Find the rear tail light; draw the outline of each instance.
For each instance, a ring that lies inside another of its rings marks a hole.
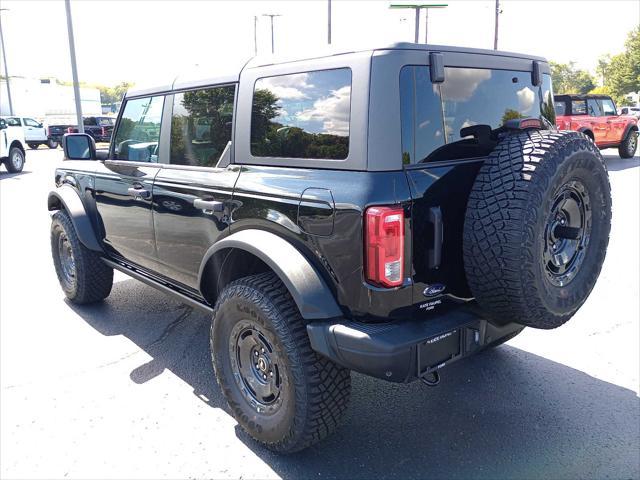
[[[104,137],[106,136],[106,129],[105,127],[101,127],[101,136]]]
[[[376,206],[367,209],[365,215],[365,268],[367,281],[373,284],[385,287],[395,287],[402,284],[404,273],[404,212],[402,208],[396,207]]]

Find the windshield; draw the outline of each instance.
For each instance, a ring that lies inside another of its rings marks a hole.
[[[101,126],[113,126],[114,124],[113,118],[109,117],[101,117],[97,119],[98,121],[98,125]]]

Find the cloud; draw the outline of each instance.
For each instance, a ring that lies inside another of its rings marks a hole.
[[[526,114],[530,112],[534,104],[535,100],[535,94],[533,90],[526,86],[519,90],[518,90],[516,94],[518,99],[519,107],[519,112],[522,114]]]
[[[315,101],[312,107],[301,111],[296,114],[297,120],[304,122],[317,121],[322,122],[323,128],[323,133],[326,133],[343,136],[347,136],[349,132],[350,100],[351,86],[345,86],[336,90],[332,90],[328,97],[321,98]]]
[[[466,101],[472,96],[479,85],[484,81],[490,79],[492,74],[490,70],[483,69],[461,68],[449,68],[446,72],[446,77],[445,82],[441,84],[443,98],[452,101]]]
[[[292,99],[297,100],[310,98],[304,91],[312,88],[315,86],[309,83],[308,84],[309,73],[301,73],[299,74],[287,75],[276,77],[269,77],[261,79],[259,88],[267,88],[270,90],[281,99]]]

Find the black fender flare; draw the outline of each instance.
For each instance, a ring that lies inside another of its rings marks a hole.
[[[198,284],[202,285],[204,269],[213,255],[226,249],[238,249],[243,250],[257,257],[270,267],[283,282],[293,298],[303,318],[309,320],[334,318],[342,316],[342,312],[335,300],[333,294],[321,276],[296,247],[278,235],[263,230],[247,229],[236,232],[221,240],[208,249],[201,264],[198,276]]]
[[[64,185],[49,192],[47,202],[49,211],[64,209],[68,214],[73,224],[80,242],[86,247],[91,250],[102,253],[103,249],[95,233],[91,220],[77,191],[72,186]]]
[[[627,137],[631,130],[632,131],[633,130],[638,131],[638,125],[633,123],[629,123],[626,127],[624,132],[621,138],[621,141],[624,141]]]
[[[595,136],[592,130],[587,127],[580,127],[578,130],[578,132],[582,133],[588,136],[590,136],[590,138],[595,139]],[[589,135],[585,132],[589,132],[590,135]]]

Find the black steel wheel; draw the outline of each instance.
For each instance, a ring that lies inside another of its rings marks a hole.
[[[226,286],[216,302],[211,331],[211,349],[214,368],[219,385],[238,423],[252,437],[270,449],[282,453],[299,451],[323,439],[336,429],[347,407],[350,394],[350,372],[316,353],[311,348],[305,324],[293,299],[280,279],[272,271],[239,279]]]
[[[545,228],[544,237],[546,241],[543,252],[542,260],[550,282],[555,285],[561,287],[566,285],[574,279],[583,263],[585,256],[585,250],[588,245],[591,228],[592,214],[588,192],[584,184],[578,180],[570,180],[561,187],[554,197],[551,210]]]

